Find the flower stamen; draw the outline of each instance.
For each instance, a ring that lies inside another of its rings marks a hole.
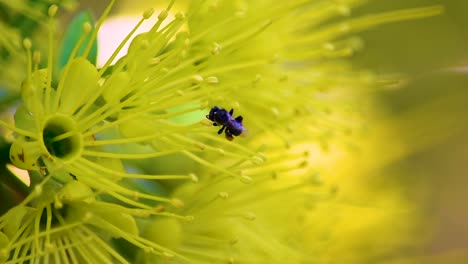
[[[51,5],[48,10],[49,21],[48,22],[48,35],[49,39],[48,48],[48,67],[46,84],[45,89],[45,103],[44,107],[45,109],[45,113],[48,113],[50,108],[51,95],[52,91],[52,77],[54,61],[54,56],[53,56],[55,48],[54,47],[55,20],[54,18],[56,14],[58,7],[55,5]]]

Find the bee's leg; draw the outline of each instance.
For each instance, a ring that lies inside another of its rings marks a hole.
[[[215,122],[213,122],[213,126],[217,126],[219,125]]]
[[[229,113],[232,117],[234,111],[232,108],[229,112]]]
[[[234,119],[240,123],[243,121],[243,117],[241,116],[239,116]]]
[[[218,134],[221,134],[224,130],[226,127],[227,126],[222,126],[222,127],[218,132]]]
[[[231,141],[233,140],[233,136],[231,132],[227,129],[225,131],[225,136],[227,140]]]

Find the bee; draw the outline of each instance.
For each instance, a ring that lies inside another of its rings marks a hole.
[[[233,114],[234,110],[232,108],[228,113],[225,109],[214,106],[210,111],[206,118],[212,121],[214,126],[222,126],[217,133],[220,134],[224,131],[225,132],[225,136],[227,140],[232,141],[234,137],[232,136],[238,136],[245,132],[246,130],[242,123],[244,117],[240,116],[233,118]]]

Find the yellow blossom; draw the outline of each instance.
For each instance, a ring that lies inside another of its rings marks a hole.
[[[59,8],[52,4],[48,10],[48,41],[47,64],[43,67],[31,39],[22,40],[27,56],[26,77],[21,86],[21,105],[16,109],[14,125],[2,120],[0,124],[16,133],[10,149],[10,161],[18,167],[30,171],[31,185],[28,196],[0,218],[0,258],[8,263],[20,263],[27,260],[79,263],[165,263],[301,263],[313,261],[315,252],[303,251],[301,228],[307,226],[307,209],[321,202],[315,197],[334,195],[333,189],[321,188],[310,158],[310,151],[301,149],[305,143],[316,142],[326,150],[338,135],[352,134],[355,127],[344,119],[361,92],[375,85],[376,77],[367,71],[354,71],[344,59],[362,47],[362,42],[349,34],[390,22],[432,16],[441,13],[441,7],[417,8],[351,18],[351,10],[364,2],[359,0],[337,1],[297,0],[272,4],[268,1],[194,1],[185,9],[170,16],[175,1],[168,1],[166,8],[156,13],[151,9],[144,11],[139,22],[104,65],[98,68],[87,59],[100,28],[115,1],[110,4],[94,27],[88,23],[83,23],[83,34],[76,44],[59,76],[55,76],[55,16]],[[206,115],[214,105],[235,113],[228,121],[242,127],[241,137],[219,136]],[[158,19],[149,31],[133,37],[137,28],[154,14]],[[115,59],[125,44],[132,41],[125,57]]]

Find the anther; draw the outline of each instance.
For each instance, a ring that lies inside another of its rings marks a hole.
[[[200,142],[196,142],[198,143],[195,143],[196,147],[200,149],[200,150],[204,150],[206,147],[206,145]]]
[[[225,200],[229,198],[229,194],[226,192],[219,192],[218,195],[219,197]]]
[[[250,221],[252,221],[256,219],[256,215],[255,214],[251,212],[248,212],[244,214],[243,217],[244,218]]]
[[[253,156],[255,157],[252,157],[252,161],[254,164],[259,165],[263,163],[264,161],[261,157],[257,156]]]
[[[148,10],[144,11],[143,15],[143,19],[145,19],[145,20],[150,18],[153,14],[154,13],[154,9],[153,8],[149,8],[151,9],[146,9]]]
[[[220,148],[217,148],[218,153],[222,155],[223,157],[225,154],[225,150]]]
[[[159,58],[154,58],[150,59],[149,65],[152,66],[158,65],[161,61],[161,59]]]
[[[203,82],[204,78],[200,75],[193,75],[191,79],[193,83],[198,84],[202,82]]]
[[[241,182],[245,184],[250,184],[254,181],[253,180],[251,177],[247,176],[241,176],[240,179]]]
[[[24,48],[28,50],[32,48],[32,43],[30,39],[29,38],[25,38],[23,41],[23,46],[26,47]]]
[[[214,43],[213,46],[213,48],[211,52],[214,55],[218,55],[220,53],[221,49],[221,45],[217,43]]]
[[[83,30],[85,34],[89,34],[87,33],[91,32],[92,28],[92,26],[89,22],[85,22],[83,25]]]
[[[162,10],[158,16],[158,20],[162,21],[166,19],[168,15],[168,11],[167,10],[163,10],[163,12]]]
[[[35,65],[36,63],[36,65],[40,63],[41,59],[41,53],[38,51],[34,51],[33,54],[33,61]]]
[[[190,173],[189,176],[190,178],[193,183],[197,183],[199,182],[199,178],[193,173]]]
[[[161,205],[159,205],[155,207],[154,206],[153,211],[157,213],[164,212],[165,210],[165,206]]]
[[[265,153],[263,152],[257,152],[257,156],[260,157],[264,162],[267,158],[267,157]],[[266,148],[266,145],[263,145],[262,148]]]
[[[184,206],[183,200],[182,202],[180,199],[178,199],[175,198],[171,200],[171,203],[174,207],[179,208],[183,208]]]
[[[48,10],[48,16],[50,17],[54,17],[56,14],[58,9],[57,5],[51,5]]]
[[[212,77],[208,77],[206,80],[207,83],[212,84],[218,84],[219,82],[218,78],[213,76]]]

